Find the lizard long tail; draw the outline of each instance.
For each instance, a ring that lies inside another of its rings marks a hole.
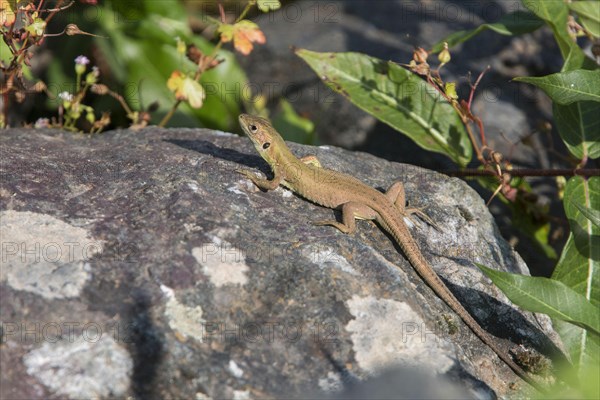
[[[515,363],[507,353],[497,345],[495,341],[488,332],[484,330],[462,305],[441,279],[435,272],[422,254],[401,216],[383,216],[378,221],[394,238],[406,256],[417,272],[428,285],[465,323],[479,338],[497,354],[499,358],[503,361],[520,377],[540,392],[548,392],[540,384],[527,375],[525,371]],[[394,220],[398,223],[392,224],[386,223],[387,220]]]

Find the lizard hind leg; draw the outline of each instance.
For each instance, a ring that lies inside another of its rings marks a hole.
[[[405,213],[406,204],[405,193],[404,187],[401,181],[396,181],[389,187],[385,193],[385,196],[399,209],[401,213]]]
[[[335,220],[322,220],[313,222],[314,225],[326,225],[335,227],[342,232],[348,234],[356,232],[356,219],[361,219],[372,220],[377,217],[377,213],[369,207],[359,202],[349,202],[342,205],[342,223]]]
[[[385,195],[399,210],[402,214],[412,220],[412,214],[416,214],[420,218],[430,225],[439,230],[439,229],[429,216],[424,212],[422,208],[418,208],[406,207],[406,200],[404,187],[401,181],[396,181],[389,187],[385,194]]]

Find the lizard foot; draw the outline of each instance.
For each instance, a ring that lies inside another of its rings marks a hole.
[[[336,228],[342,232],[347,234],[353,232],[353,230],[346,225],[337,221],[333,220],[317,220],[319,221],[314,221],[310,222],[314,225],[319,226],[332,226]]]
[[[437,224],[423,211],[423,208],[405,208],[404,213],[406,217],[414,223],[415,221],[413,217],[412,218],[412,214],[414,214],[438,231],[441,232],[441,230]]]

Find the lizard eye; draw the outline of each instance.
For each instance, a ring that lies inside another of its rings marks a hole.
[[[262,147],[266,150],[267,149],[270,147],[270,143],[269,142],[265,142]]]
[[[252,132],[256,132],[257,130],[257,126],[255,125],[250,125],[250,129]]]

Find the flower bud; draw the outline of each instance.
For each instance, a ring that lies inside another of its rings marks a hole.
[[[77,74],[78,75],[82,75],[85,71],[87,68],[87,64],[89,64],[90,60],[86,57],[82,55],[79,55],[75,60],[75,70]]]
[[[99,70],[97,66],[95,66],[91,69],[93,70],[87,74],[85,79],[86,83],[92,85],[96,83],[100,73],[99,74]]]
[[[185,42],[178,37],[176,37],[176,41],[177,43],[176,48],[178,53],[182,55],[186,53],[186,46]]]
[[[438,59],[442,65],[447,63],[451,60],[451,56],[449,51],[447,42],[444,42],[444,46],[443,50],[439,53],[438,58]]]
[[[446,94],[449,98],[454,100],[458,99],[458,96],[456,90],[456,83],[454,82],[447,82],[445,85],[444,90]]]
[[[108,87],[106,85],[102,84],[93,84],[91,87],[91,91],[96,94],[101,95],[106,95],[109,91]]]

